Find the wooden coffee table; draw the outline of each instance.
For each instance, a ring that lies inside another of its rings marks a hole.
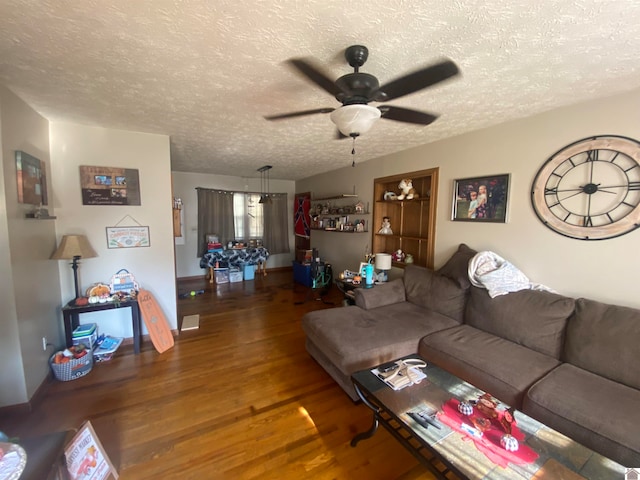
[[[353,373],[352,378],[358,396],[373,412],[373,424],[369,430],[356,435],[350,444],[354,447],[361,441],[372,436],[380,423],[438,478],[445,479],[582,479],[624,479],[625,467],[587,448],[519,411],[515,412],[517,427],[526,437],[520,444],[530,448],[539,456],[530,464],[518,464],[510,463],[505,467],[496,464],[477,448],[470,436],[450,427],[435,417],[440,429],[430,426],[426,428],[417,423],[408,413],[427,408],[435,409],[441,412],[444,404],[450,399],[465,400],[476,399],[485,392],[433,365],[428,365],[423,370],[427,377],[419,383],[395,392],[368,369]],[[507,409],[507,405],[499,404],[498,410]],[[414,355],[404,358],[420,358]]]

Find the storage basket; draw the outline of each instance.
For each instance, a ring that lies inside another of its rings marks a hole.
[[[72,358],[66,363],[58,364],[54,363],[55,353],[50,360],[50,364],[55,377],[61,381],[68,381],[76,379],[86,375],[91,371],[93,364],[93,358],[92,351],[88,350],[87,354],[78,359]]]

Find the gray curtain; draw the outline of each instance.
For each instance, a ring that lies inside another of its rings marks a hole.
[[[284,193],[282,194],[269,194],[269,198],[271,198],[273,202],[263,204],[264,228],[264,238],[263,243],[268,250],[270,254],[290,253],[289,243],[288,220],[288,195]]]
[[[198,247],[197,256],[200,257],[207,251],[207,234],[216,234],[224,245],[235,237],[234,224],[233,197],[233,192],[197,188],[198,204]]]

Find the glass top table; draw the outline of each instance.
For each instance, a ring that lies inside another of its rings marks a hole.
[[[422,381],[399,390],[394,390],[368,369],[352,374],[352,380],[359,396],[366,405],[373,410],[373,423],[370,429],[355,436],[350,444],[354,447],[361,441],[372,436],[380,423],[438,478],[453,479],[580,479],[607,480],[625,477],[625,467],[587,448],[519,411],[514,412],[515,424],[524,437],[520,442],[521,451],[533,451],[537,458],[530,463],[508,463],[505,467],[493,462],[475,443],[471,434],[449,427],[441,413],[446,402],[477,400],[484,392],[464,381],[433,365],[421,369],[427,376]],[[408,413],[426,409],[439,412],[433,417],[437,426],[429,425],[423,427]],[[502,412],[509,407],[499,402],[496,411]],[[405,358],[420,359],[416,354]]]

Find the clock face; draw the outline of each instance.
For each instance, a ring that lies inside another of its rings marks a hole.
[[[538,172],[532,186],[532,204],[537,215],[547,227],[565,236],[585,240],[598,240],[620,236],[633,230],[640,226],[640,143],[632,139],[618,136],[597,136],[581,140],[565,147],[549,158]]]

